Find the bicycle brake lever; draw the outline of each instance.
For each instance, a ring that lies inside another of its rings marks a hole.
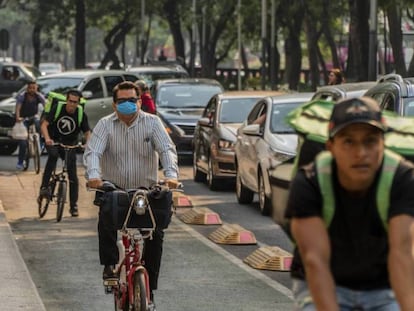
[[[115,185],[112,183],[108,181],[103,181],[103,183],[101,187],[102,190],[106,192],[113,191],[117,189]]]

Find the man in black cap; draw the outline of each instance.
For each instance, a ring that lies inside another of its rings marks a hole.
[[[414,168],[412,164],[384,147],[384,134],[387,130],[379,106],[373,99],[362,97],[343,100],[334,105],[329,125],[329,138],[326,145],[328,151],[320,153],[312,163],[300,169],[292,182],[286,215],[290,220],[290,228],[296,244],[291,270],[296,310],[374,310],[379,311],[414,310],[414,261],[412,255],[412,241],[410,230],[414,215]]]

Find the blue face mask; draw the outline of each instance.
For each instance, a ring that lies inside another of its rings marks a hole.
[[[116,105],[116,108],[119,113],[127,115],[133,114],[137,112],[137,105],[135,102],[129,101],[124,101],[126,102],[122,102]]]

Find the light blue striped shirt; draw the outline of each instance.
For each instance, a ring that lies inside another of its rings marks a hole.
[[[119,120],[116,113],[104,117],[98,121],[87,144],[83,157],[87,179],[99,178],[110,181],[123,188],[130,189],[142,186],[147,187],[158,181],[158,159],[160,158],[165,178],[178,178],[178,168],[176,148],[165,129],[161,121],[158,116],[140,111],[137,117],[130,126]]]

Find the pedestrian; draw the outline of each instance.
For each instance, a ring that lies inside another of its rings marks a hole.
[[[333,68],[330,72],[328,78],[328,85],[336,85],[341,84],[345,82],[345,79],[343,74],[341,70],[337,68]]]
[[[46,118],[41,122],[41,130],[45,140],[48,156],[42,179],[41,187],[39,197],[51,196],[50,190],[48,186],[51,175],[56,166],[57,161],[59,157],[64,158],[65,152],[63,147],[54,143],[60,143],[66,145],[77,145],[81,130],[87,143],[91,133],[88,121],[87,116],[79,104],[82,97],[82,93],[75,89],[67,91],[66,98],[66,102],[60,102],[53,106]],[[77,205],[79,188],[77,173],[77,166],[76,149],[70,149],[66,163],[69,179],[70,214],[76,218],[79,214]]]
[[[32,81],[27,83],[26,90],[22,93],[17,96],[16,101],[15,116],[16,114],[16,122],[23,122],[28,130],[30,123],[29,125],[29,120],[23,120],[26,118],[32,118],[38,115],[39,109],[39,103],[43,106],[45,105],[45,99],[43,95],[38,91],[38,86],[36,82]],[[27,140],[19,140],[19,144],[18,161],[16,167],[19,170],[23,170],[23,162],[25,158],[27,147]],[[31,121],[30,122],[35,122],[36,128],[40,134],[40,125],[39,118]]]
[[[148,87],[145,81],[143,80],[138,80],[134,83],[138,86],[139,94],[141,102],[141,110],[142,110],[149,113],[154,114],[156,113],[156,109],[154,101],[151,95]]]
[[[139,91],[136,84],[127,81],[119,84],[113,90],[113,104],[114,113],[99,120],[94,129],[84,153],[84,161],[89,188],[98,188],[102,186],[102,180],[108,180],[125,189],[132,189],[140,187],[149,187],[158,181],[158,156],[161,161],[165,179],[177,181],[178,175],[177,152],[159,117],[140,111]],[[98,229],[100,262],[104,267],[103,276],[104,280],[115,277],[114,267],[118,262],[119,256],[116,241],[117,231],[107,225],[102,207],[99,213]],[[162,249],[164,233],[163,229],[157,226],[153,234],[153,240],[145,239],[144,263],[149,275],[151,308],[154,308],[153,291],[157,289],[162,253]]]
[[[414,208],[414,165],[384,147],[384,134],[387,128],[383,120],[381,111],[376,101],[367,97],[343,99],[334,105],[329,125],[329,138],[326,144],[327,150],[317,155],[315,162],[299,169],[291,185],[286,215],[290,222],[290,229],[296,244],[291,270],[293,282],[293,292],[296,310],[374,310],[379,311],[414,310],[414,262],[412,255],[410,228],[413,222]]]

